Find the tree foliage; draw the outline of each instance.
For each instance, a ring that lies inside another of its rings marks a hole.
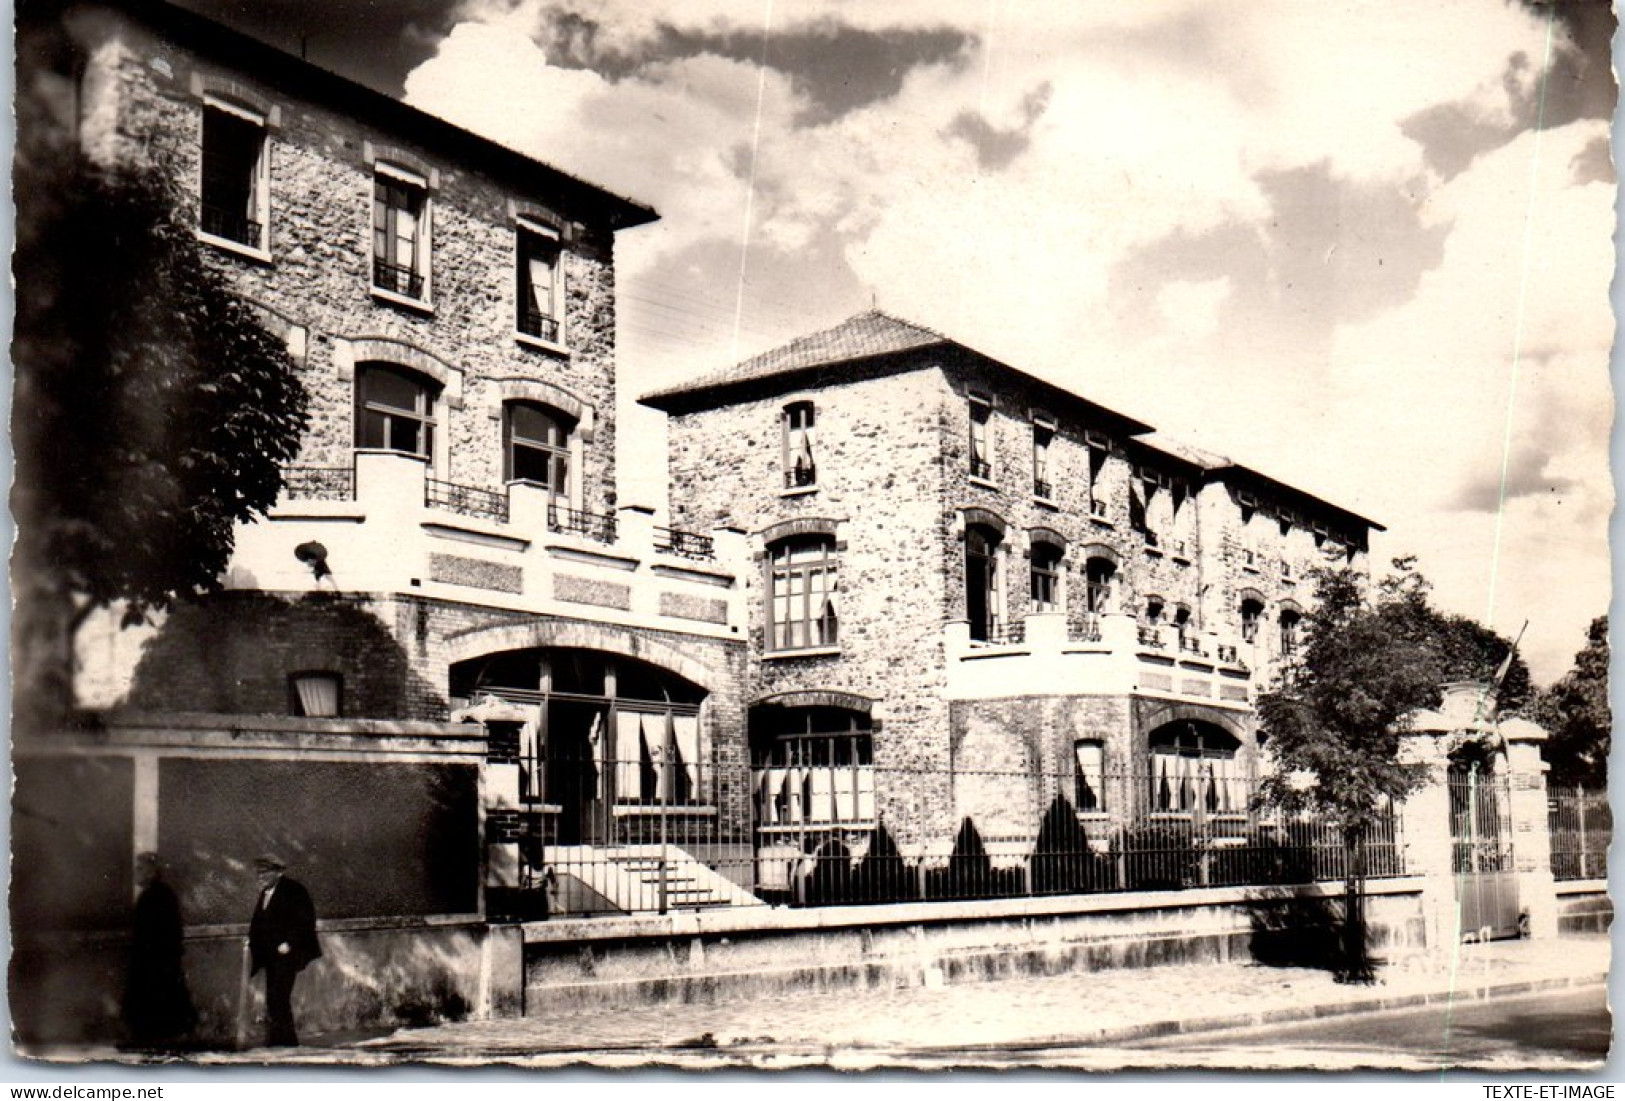
[[[294,458],[306,423],[308,398],[285,348],[202,254],[158,168],[96,166],[67,141],[20,141],[14,170],[17,203],[15,369],[12,433],[17,463],[12,505],[19,532],[14,571],[19,598],[41,606],[18,609],[19,633],[63,617],[76,621],[95,608],[122,602],[129,623],[184,596],[215,589],[232,553],[234,525],[264,514],[280,492],[282,464]]]
[[[1259,697],[1259,722],[1275,767],[1261,785],[1265,800],[1289,812],[1307,811],[1345,830],[1369,827],[1389,799],[1401,799],[1422,781],[1420,769],[1400,760],[1397,733],[1410,713],[1438,702],[1442,663],[1431,630],[1435,614],[1426,606],[1426,583],[1402,562],[1398,573],[1380,584],[1373,600],[1367,600],[1365,579],[1350,569],[1318,573],[1316,606],[1305,618],[1306,642],[1292,674]]]
[[[1604,616],[1593,619],[1587,631],[1587,645],[1576,654],[1574,665],[1557,683],[1540,695],[1531,709],[1533,719],[1546,729],[1550,736],[1545,755],[1552,766],[1552,780],[1563,783],[1581,783],[1600,787],[1606,784],[1608,759],[1611,743],[1611,712],[1608,696],[1608,669],[1609,665],[1608,618]]]

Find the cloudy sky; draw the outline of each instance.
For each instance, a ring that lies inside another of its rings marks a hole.
[[[311,60],[657,208],[663,220],[619,238],[623,500],[657,500],[659,480],[627,476],[660,460],[659,422],[629,398],[844,319],[874,304],[1384,522],[1375,560],[1415,553],[1443,605],[1512,634],[1528,619],[1525,652],[1541,682],[1560,676],[1609,600],[1611,274],[1614,182],[1607,143],[1613,102],[1608,4],[1462,0],[1084,2],[1078,0],[411,0],[323,4],[313,17],[307,0],[187,0],[196,7],[308,56]]]

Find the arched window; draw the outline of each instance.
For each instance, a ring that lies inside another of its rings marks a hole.
[[[434,454],[435,409],[438,387],[429,380],[415,373],[383,364],[366,364],[358,367],[356,386],[356,443],[357,447],[391,450],[432,459]]]
[[[1033,611],[1043,613],[1054,612],[1060,609],[1062,602],[1061,580],[1062,576],[1062,548],[1047,542],[1033,542],[1031,550],[1031,599]]]
[[[1108,559],[1101,557],[1091,557],[1086,563],[1085,570],[1086,592],[1086,610],[1090,613],[1096,615],[1106,612],[1110,600],[1112,585],[1116,571],[1116,565]]]
[[[966,614],[972,640],[986,641],[997,636],[1001,630],[1003,605],[1000,580],[999,559],[1000,533],[993,528],[979,524],[968,527],[966,533]]]
[[[505,478],[510,481],[523,481],[547,487],[556,497],[568,495],[570,437],[575,423],[563,414],[533,402],[515,401],[505,405],[504,428],[504,452]]]
[[[798,401],[785,406],[782,415],[783,468],[786,489],[809,487],[816,485],[816,466],[814,445],[815,407],[811,401]]]
[[[1240,611],[1242,640],[1246,643],[1251,644],[1257,642],[1259,629],[1263,616],[1264,608],[1261,602],[1252,598],[1246,598],[1241,602]]]
[[[1164,813],[1204,813],[1214,815],[1243,815],[1247,807],[1246,783],[1238,756],[1239,740],[1221,728],[1208,722],[1188,721],[1171,723],[1152,732],[1149,738],[1150,764],[1150,805],[1154,811]]]
[[[873,768],[872,721],[867,713],[831,706],[784,707],[763,705],[752,708],[749,723],[757,822],[760,827],[813,826],[836,823],[866,825],[875,821],[875,780]]]
[[[1301,614],[1293,609],[1283,609],[1279,615],[1280,654],[1284,657],[1291,656],[1297,652],[1300,640]]]
[[[774,651],[829,647],[838,643],[838,617],[836,608],[837,562],[834,537],[815,534],[784,539],[769,546],[769,621],[767,627],[767,650]]]

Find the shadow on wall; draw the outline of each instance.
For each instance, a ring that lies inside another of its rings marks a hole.
[[[337,673],[340,678],[340,713],[343,717],[443,721],[448,713],[446,700],[413,666],[403,645],[368,608],[369,598],[319,592],[288,600],[264,593],[231,591],[176,605],[161,629],[146,645],[124,705],[141,710],[235,714],[286,715],[296,712],[290,675],[300,672]]]

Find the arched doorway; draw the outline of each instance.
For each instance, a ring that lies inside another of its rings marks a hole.
[[[491,654],[458,663],[451,668],[451,694],[474,702],[495,698],[527,715],[518,735],[522,803],[538,808],[552,822],[551,837],[558,844],[608,843],[616,839],[616,823],[640,809],[710,804],[711,771],[699,721],[706,690],[659,666],[622,655],[571,648],[531,648]]]

